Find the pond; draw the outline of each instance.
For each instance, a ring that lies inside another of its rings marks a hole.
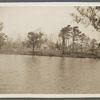
[[[99,59],[81,58],[74,58],[60,57],[56,57],[38,56],[20,55],[0,55],[0,93],[3,94],[84,94],[88,93],[90,94],[94,93],[99,94],[100,92],[100,61]]]

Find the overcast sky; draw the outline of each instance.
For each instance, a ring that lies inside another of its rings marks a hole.
[[[75,23],[74,23],[71,16],[70,17],[70,13],[76,13],[76,11],[74,7],[0,7],[0,21],[4,23],[4,25],[3,32],[4,32],[8,35],[10,36],[15,35],[15,36],[18,35],[22,35],[20,36],[24,37],[28,34],[27,33],[35,30],[39,28],[41,28],[41,30],[45,33],[43,34],[48,34],[48,35],[52,34],[54,38],[55,40],[55,38],[58,34],[61,28],[67,26],[69,24],[73,26],[77,24]],[[80,30],[90,37],[90,38],[94,38],[92,37],[99,39],[100,37],[100,31],[99,33],[95,31],[90,27],[86,28],[83,27],[83,25],[79,25]]]

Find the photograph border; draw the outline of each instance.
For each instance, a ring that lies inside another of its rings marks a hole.
[[[100,96],[100,94],[0,94],[0,98],[99,98]],[[78,2],[75,0],[77,2],[30,2],[32,3],[28,2],[19,2],[15,3],[13,2],[17,2],[16,1],[9,3],[11,2],[7,3],[0,3],[0,6],[8,6],[6,7],[10,6],[14,6],[12,7],[17,6],[23,6],[21,5],[26,6],[34,6],[32,5],[37,6],[41,6],[39,5],[44,6],[67,6],[65,5],[70,6],[81,6],[79,5],[84,6],[100,6],[100,2],[97,0],[94,2]]]

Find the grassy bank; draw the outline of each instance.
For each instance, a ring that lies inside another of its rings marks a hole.
[[[87,53],[80,53],[74,52],[76,53],[68,52],[67,52],[64,54],[63,55],[61,50],[35,50],[33,54],[33,51],[31,49],[29,50],[24,51],[20,50],[21,51],[17,50],[18,51],[12,50],[6,50],[0,51],[0,54],[8,54],[21,55],[32,55],[45,56],[49,56],[62,57],[66,57],[79,58],[100,58],[100,55],[99,54],[95,55],[97,54]]]

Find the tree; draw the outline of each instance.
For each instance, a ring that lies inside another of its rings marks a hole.
[[[60,50],[61,45],[62,44],[57,41],[55,44],[55,48],[58,50]]]
[[[22,46],[21,47],[24,54],[25,52],[25,48],[26,48],[28,44],[27,40],[24,40],[20,42]]]
[[[74,48],[75,44],[75,41],[77,41],[79,37],[79,36],[81,33],[76,25],[75,27],[74,25],[73,30],[71,33],[72,40],[73,46],[72,44],[73,48],[73,53],[75,48],[75,46]]]
[[[6,36],[5,34],[0,32],[0,51],[5,44],[7,38],[7,34]]]
[[[71,16],[73,16],[73,19],[75,22],[84,24],[85,26],[89,26],[90,25],[94,27],[94,30],[95,28],[98,32],[100,29],[100,7],[96,6],[91,7],[91,6],[86,7],[82,6],[84,7],[77,6],[79,7],[75,7],[78,12],[78,14],[74,13],[76,14],[72,13]]]
[[[72,29],[73,28],[69,25],[66,26],[68,27],[65,27],[60,30],[59,37],[63,38],[62,39],[62,43],[63,55],[65,52],[65,40],[69,38],[70,35],[69,35]]]
[[[91,50],[93,54],[95,50],[95,47],[97,40],[93,38],[91,41]]]
[[[29,32],[27,38],[28,36],[29,43],[32,44],[33,50],[33,54],[34,52],[34,50],[35,46],[36,46],[44,40],[42,40],[43,34],[44,33],[38,32],[40,33],[34,32]]]
[[[81,48],[81,54],[83,51],[83,44],[86,40],[86,35],[83,33],[82,33],[79,38],[80,38],[81,46],[80,44]]]
[[[7,35],[4,35],[6,34],[2,32],[3,27],[3,23],[0,23],[0,51],[5,44],[7,37]]]
[[[1,21],[0,26],[0,31],[2,31],[3,27],[3,23]]]

